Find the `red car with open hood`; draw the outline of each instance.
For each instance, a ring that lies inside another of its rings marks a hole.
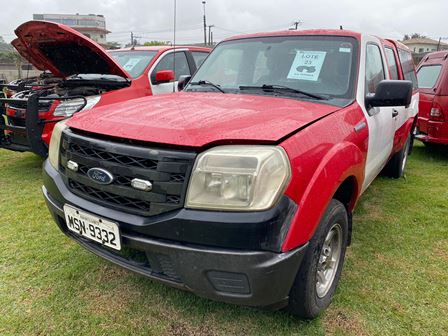
[[[177,88],[177,81],[180,76],[192,75],[211,50],[207,48],[183,46],[175,49],[171,46],[139,47],[107,51],[92,40],[71,28],[61,24],[42,21],[30,21],[19,26],[15,31],[17,38],[12,43],[18,52],[39,70],[48,70],[60,80],[43,80],[14,95],[11,99],[1,99],[6,105],[6,123],[0,117],[0,147],[21,151],[32,151],[42,156],[46,157],[53,127],[56,121],[72,116],[76,112],[144,96],[173,92],[173,88]],[[176,75],[173,71],[174,58],[176,65]]]

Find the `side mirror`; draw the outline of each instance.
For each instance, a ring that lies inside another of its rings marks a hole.
[[[411,81],[399,80],[383,80],[378,84],[375,95],[365,97],[365,104],[368,109],[372,107],[404,106],[408,107],[410,105],[412,97],[413,85]]]
[[[172,70],[160,70],[162,71],[158,71],[155,76],[155,80],[157,84],[167,83],[173,81],[175,77],[174,71]]]
[[[178,86],[178,91],[182,91],[189,82],[190,81],[192,76],[188,75],[184,75],[179,77]]]

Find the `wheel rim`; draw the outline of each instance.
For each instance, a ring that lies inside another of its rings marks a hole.
[[[316,291],[319,298],[326,296],[332,286],[337,272],[341,257],[342,247],[342,229],[340,224],[336,223],[330,229],[326,237],[319,257],[316,278]]]

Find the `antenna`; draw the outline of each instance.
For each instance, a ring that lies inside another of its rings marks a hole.
[[[174,25],[173,36],[173,70],[174,74],[173,89],[173,93],[176,92],[176,18],[177,4],[177,0],[174,0],[174,22],[173,27]]]

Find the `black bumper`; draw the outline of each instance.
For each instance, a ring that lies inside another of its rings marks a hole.
[[[287,302],[288,295],[304,254],[306,246],[284,253],[272,250],[272,241],[283,239],[296,208],[295,203],[286,198],[280,202],[276,209],[265,212],[238,215],[242,216],[239,221],[236,213],[211,212],[183,209],[158,216],[154,219],[143,218],[106,208],[80,198],[69,191],[55,169],[46,161],[44,165],[44,184],[43,191],[47,205],[60,229],[87,249],[96,254],[123,267],[178,288],[190,291],[200,296],[224,302],[251,306],[279,308]],[[62,208],[65,202],[86,211],[114,221],[118,223],[122,240],[123,251],[116,252],[75,234],[67,229]],[[246,235],[252,231],[258,241],[258,248],[243,248],[239,245],[246,243],[253,245],[257,242]],[[273,234],[283,236],[274,238],[259,238]],[[261,233],[255,233],[257,226]]]

